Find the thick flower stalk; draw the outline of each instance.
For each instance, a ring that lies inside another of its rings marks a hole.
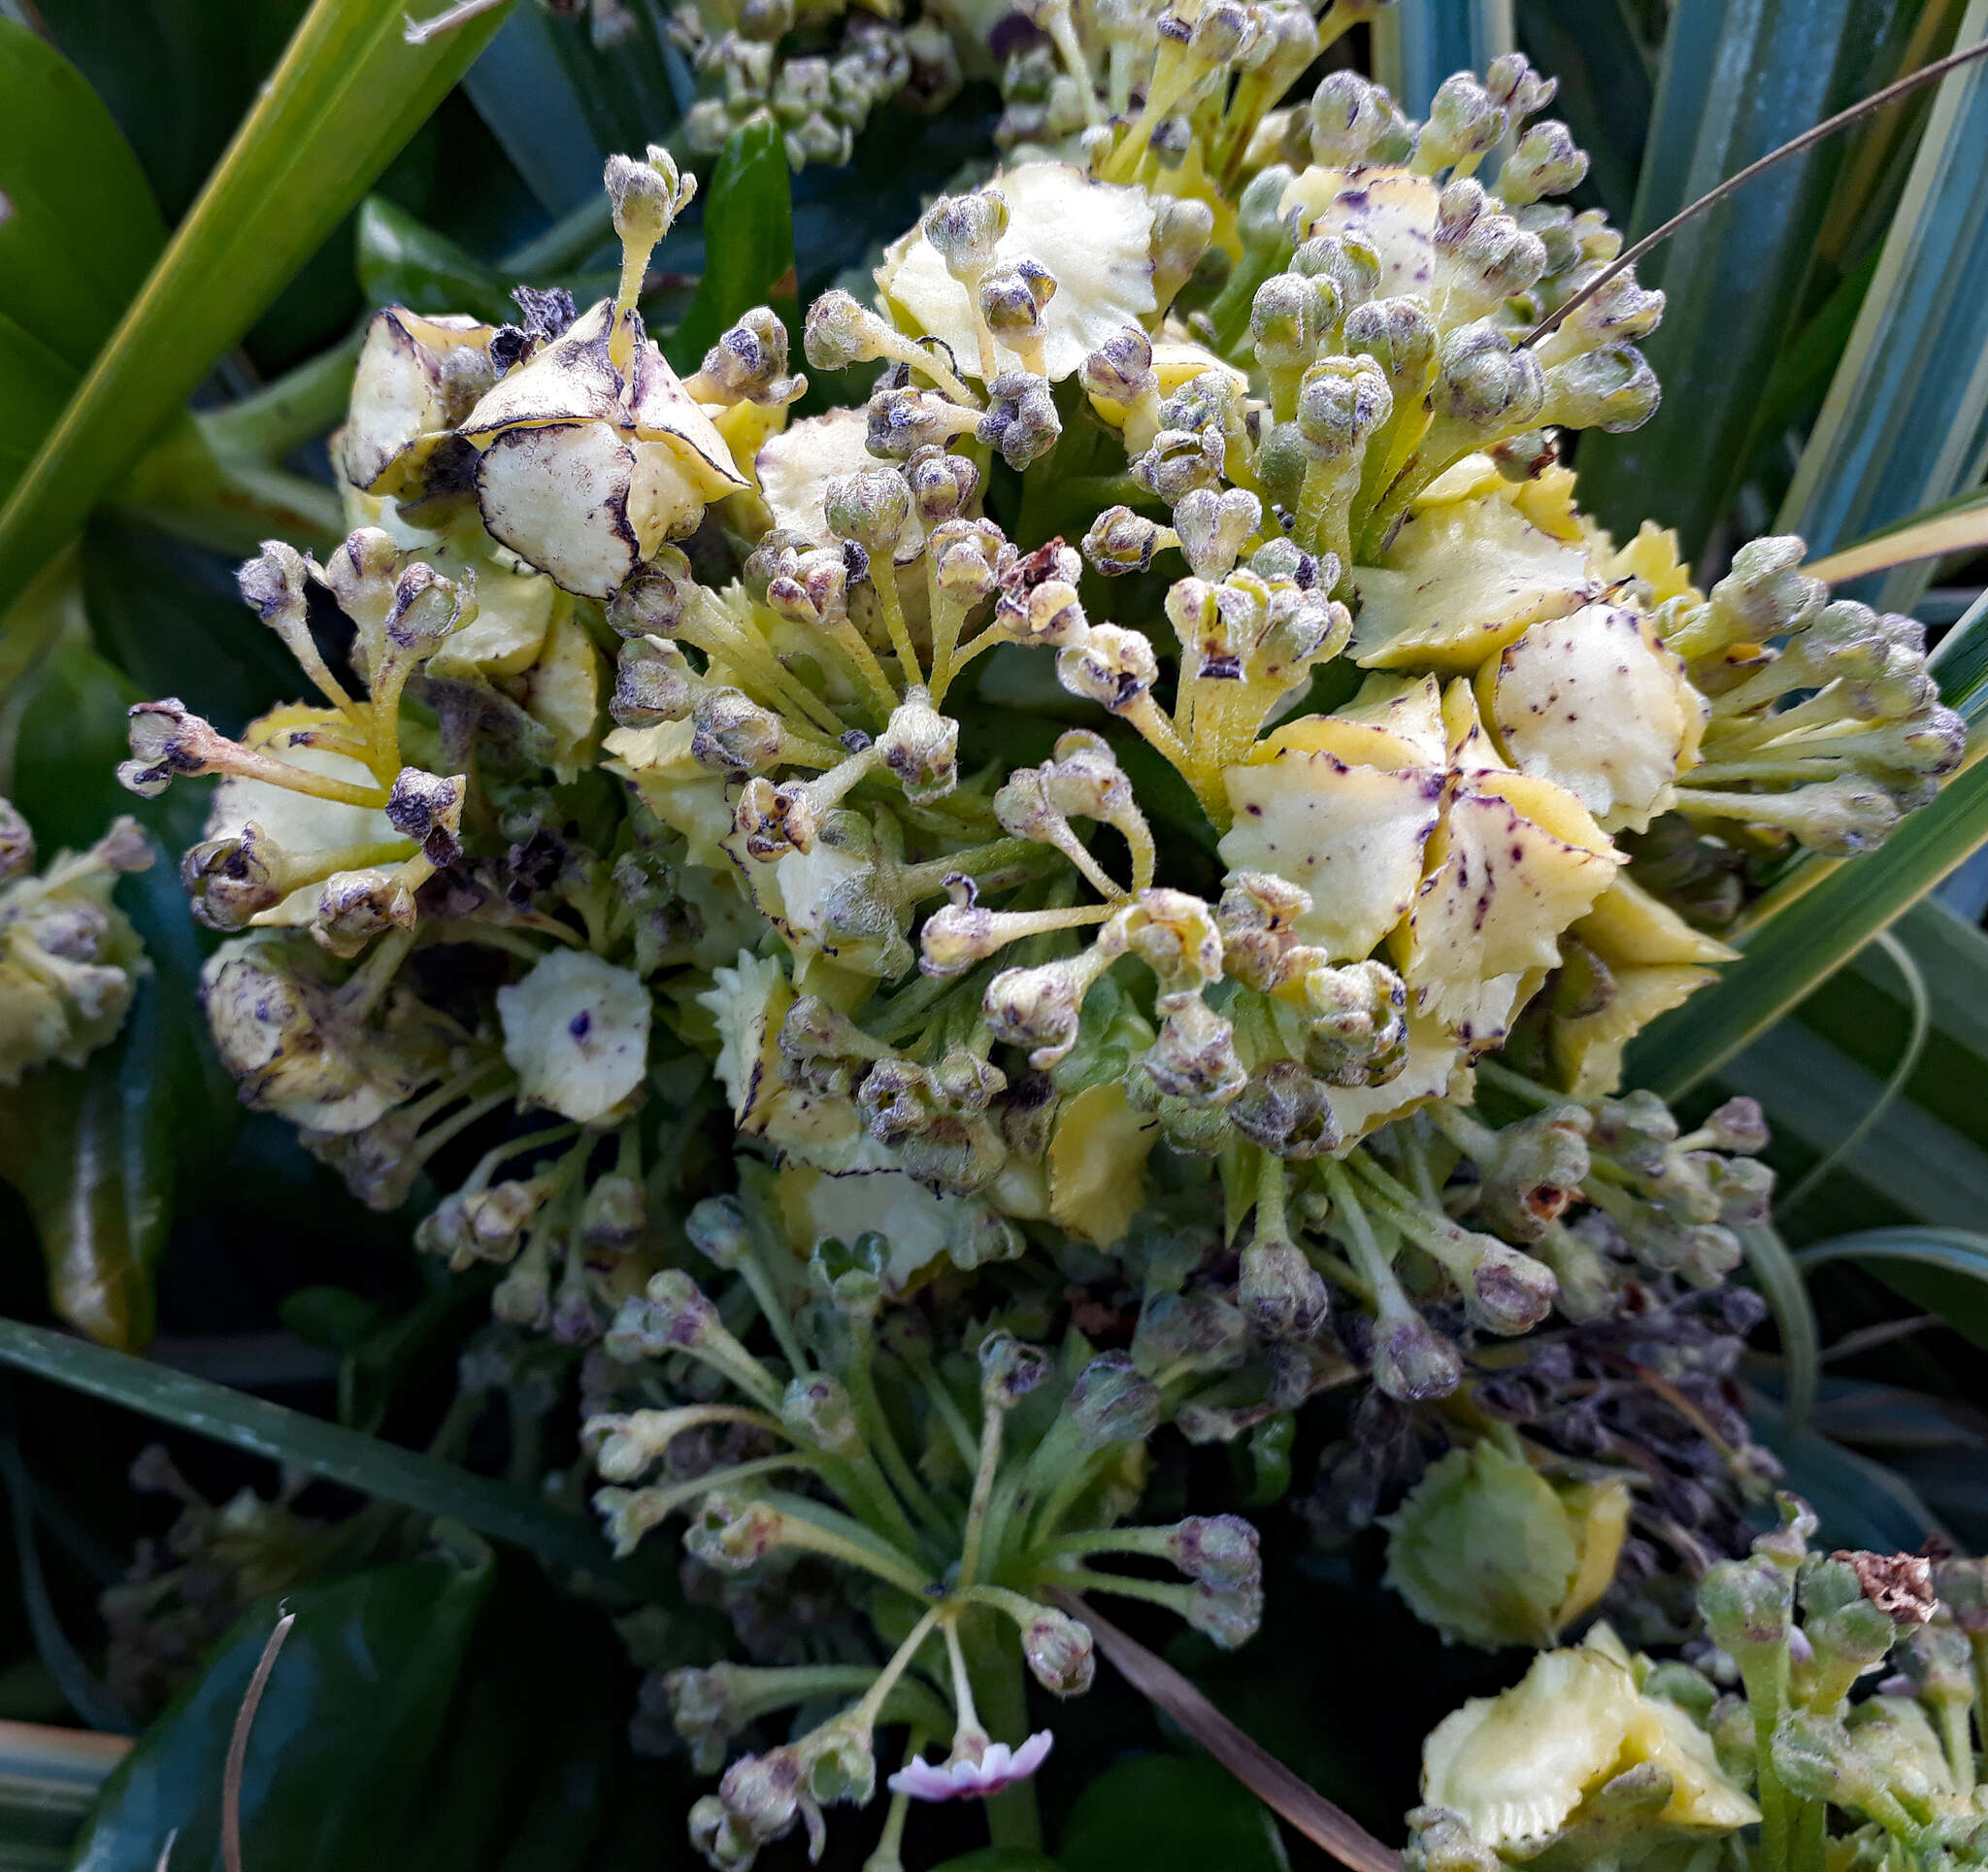
[[[1555,1864],[1615,1864],[1665,1854],[1807,1872],[1837,1864],[1979,1865],[1988,1847],[1976,1788],[1982,1562],[1855,1552],[1808,1553],[1816,1522],[1805,1504],[1783,1495],[1781,1527],[1707,1572],[1699,1590],[1711,1673],[1630,1655],[1604,1625],[1578,1650],[1544,1654],[1512,1690],[1464,1705],[1428,1738],[1412,1864],[1485,1869],[1549,1855]]]

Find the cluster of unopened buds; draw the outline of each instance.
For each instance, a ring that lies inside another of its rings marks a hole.
[[[845,164],[850,159],[855,139],[878,108],[893,101],[926,114],[944,109],[959,91],[962,77],[952,40],[934,19],[922,18],[902,25],[893,17],[784,0],[746,0],[726,18],[709,18],[694,5],[679,6],[672,17],[671,38],[690,55],[705,91],[683,117],[684,143],[691,155],[714,156],[740,127],[767,116],[779,126],[791,166],[798,171],[811,163]]]
[[[1554,1864],[1608,1865],[1673,1854],[1703,1863],[1745,1863],[1782,1872],[1820,1872],[1823,1866],[1964,1868],[1988,1862],[1988,1813],[1979,1800],[1977,1733],[1988,1681],[1988,1576],[1981,1561],[1857,1552],[1810,1553],[1817,1521],[1803,1502],[1781,1495],[1781,1526],[1705,1574],[1698,1594],[1706,1639],[1700,1667],[1632,1655],[1606,1625],[1596,1625],[1578,1649],[1543,1653],[1514,1689],[1467,1703],[1429,1736],[1409,1863],[1420,1872],[1489,1872],[1549,1854]]]
[[[19,1086],[24,1074],[48,1066],[77,1067],[118,1033],[131,1005],[138,978],[149,969],[139,937],[111,896],[120,876],[149,868],[154,853],[143,831],[131,819],[118,819],[95,845],[81,852],[61,852],[38,873],[36,840],[26,819],[6,799],[0,797],[0,1087]]]
[[[1352,1520],[1375,1512],[1401,1439],[1454,1442],[1397,1533],[1396,1584],[1425,1617],[1483,1643],[1453,1617],[1421,1516],[1482,1486],[1520,1490],[1554,1560],[1516,1601],[1536,1641],[1600,1599],[1630,1554],[1696,1567],[1737,1538],[1738,1500],[1764,1479],[1721,1387],[1740,1303],[1704,1326],[1770,1197],[1758,1111],[1729,1105],[1689,1134],[1648,1094],[1616,1095],[1626,1042],[1711,978],[1725,949],[1630,861],[1637,841],[1868,849],[1960,758],[1913,625],[1827,598],[1791,540],[1758,541],[1703,595],[1656,527],[1619,546],[1578,511],[1557,434],[1644,420],[1658,389],[1636,347],[1663,307],[1626,272],[1575,306],[1621,245],[1600,215],[1557,205],[1586,165],[1522,57],[1445,84],[1422,125],[1350,72],[1280,106],[1322,42],[1372,7],[1038,8],[1077,142],[934,205],[882,257],[873,305],[835,290],[810,308],[799,346],[811,370],[879,367],[865,401],[790,420],[807,383],[771,310],[750,310],[679,380],[635,306],[647,261],[695,186],[661,150],[608,165],[623,273],[598,306],[520,288],[517,325],[379,312],[335,448],[354,532],[321,566],[272,544],[241,585],[320,694],[228,737],[172,701],[134,710],[128,785],[218,775],[209,834],[183,867],[200,917],[232,934],[207,966],[208,1018],[247,1103],[282,1114],[377,1207],[450,1180],[416,1239],[456,1268],[494,1263],[501,1320],[585,1347],[602,1514],[624,1550],[672,1514],[743,1631],[773,1632],[825,1566],[865,1621],[840,1655],[689,1669],[657,1693],[709,1769],[764,1715],[849,1696],[824,1724],[734,1762],[692,1824],[717,1866],[874,1789],[875,1728],[909,1725],[900,1795],[985,1791],[1033,1766],[1018,1673],[1067,1695],[1089,1680],[1090,1645],[1069,1593],[1131,1591],[1233,1643],[1257,1620],[1253,1536],[1226,1517],[1138,1524],[1147,1437],[1256,1444],[1316,1393],[1365,1378],[1386,1426],[1343,1454]],[[1092,1570],[1110,1553],[1173,1561],[1184,1582]],[[741,20],[739,57],[791,22]],[[684,1270],[698,1254],[728,1277],[712,1298]]]

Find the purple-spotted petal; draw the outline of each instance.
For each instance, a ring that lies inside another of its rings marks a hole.
[[[888,1778],[889,1789],[917,1799],[939,1801],[961,1797],[983,1798],[1032,1775],[1049,1754],[1053,1741],[1052,1733],[1046,1730],[1034,1733],[1016,1750],[1000,1743],[989,1744],[978,1763],[964,1758],[942,1764],[916,1759]]]

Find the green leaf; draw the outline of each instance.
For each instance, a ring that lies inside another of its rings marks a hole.
[[[297,1618],[270,1678],[248,1737],[241,1797],[244,1861],[287,1872],[348,1872],[352,1867],[401,1862],[400,1847],[416,1815],[422,1769],[442,1735],[464,1653],[496,1570],[488,1551],[464,1560],[448,1555],[385,1566],[289,1593],[283,1603]],[[218,1868],[222,1775],[236,1715],[275,1621],[276,1607],[265,1601],[239,1620],[201,1674],[154,1722],[106,1784],[71,1858],[72,1872],[153,1872],[170,1843],[174,1872]]]
[[[1027,1850],[988,1847],[948,1859],[933,1868],[933,1872],[1064,1872],[1059,1862],[1041,1853]]]
[[[704,208],[705,269],[696,293],[679,326],[663,347],[679,373],[692,373],[719,335],[746,311],[768,304],[794,329],[794,253],[789,167],[779,125],[767,114],[746,123],[729,138],[713,171]]]
[[[139,802],[116,786],[114,769],[125,747],[125,715],[137,692],[72,629],[37,665],[21,695],[9,787],[46,852],[86,847],[119,812],[133,811],[153,837],[153,868],[119,884],[118,898],[146,946],[149,967],[119,1036],[75,1070],[54,1065],[27,1075],[17,1088],[0,1090],[0,1176],[20,1191],[37,1225],[54,1313],[102,1343],[133,1351],[149,1342],[153,1326],[152,1279],[171,1225],[176,1181],[182,1163],[210,1162],[231,1138],[240,1113],[231,1084],[208,1050],[198,997],[200,959],[173,855],[198,832],[200,802]]]
[[[1758,1226],[1739,1230],[1747,1263],[1774,1317],[1785,1363],[1785,1407],[1788,1432],[1806,1428],[1812,1410],[1820,1364],[1818,1326],[1799,1269],[1779,1236],[1772,1227]]]
[[[405,43],[402,0],[316,0],[210,181],[0,513],[0,604],[6,603],[77,530],[102,492],[139,456],[221,353],[234,344],[430,114],[500,22],[501,9],[417,48]],[[76,224],[95,231],[103,218],[93,203]]]
[[[10,18],[0,17],[0,196],[9,211],[0,220],[0,497],[13,487],[161,248],[166,232],[139,163],[108,112],[79,72],[40,37]]]
[[[1906,820],[1878,852],[1846,861],[1806,861],[1788,886],[1757,906],[1754,925],[1738,938],[1743,957],[1724,969],[1719,980],[1639,1034],[1628,1055],[1627,1080],[1674,1100],[1777,1020],[1988,840],[1988,762],[1978,758],[1988,747],[1977,728],[1966,766],[1946,783],[1938,799]]]
[[[1764,385],[1801,313],[1834,183],[1847,150],[1840,137],[1781,164],[1681,230],[1639,266],[1640,278],[1669,295],[1665,320],[1642,346],[1665,387],[1663,410],[1634,434],[1583,436],[1579,455],[1582,495],[1599,519],[1625,537],[1646,517],[1679,528],[1687,562],[1697,559],[1751,457]],[[1914,8],[1896,0],[1682,0],[1671,21],[1632,232],[1646,233],[1725,178],[1883,83]]]
[[[1955,368],[1988,351],[1988,193],[1978,185],[1988,159],[1988,76],[1978,62],[1941,81],[1903,195],[1883,243],[1878,266],[1816,425],[1809,437],[1773,530],[1801,534],[1817,553],[1838,552],[1846,541],[1897,523],[1967,486],[1979,475],[1981,428],[1988,412],[1988,373]],[[1924,590],[1931,567],[1921,564],[1895,571],[1867,596],[1885,609],[1909,610]],[[1960,548],[1949,542],[1965,523],[1951,519],[1927,538],[1894,538],[1885,552],[1922,559]],[[1988,35],[1988,0],[1971,0],[1954,42],[1960,48]],[[1975,528],[1975,545],[1988,538],[1986,523]],[[1846,565],[1826,577],[1853,577]]]
[[[1840,1260],[1880,1261],[1905,1261],[1937,1268],[1988,1284],[1988,1235],[1970,1230],[1938,1228],[1863,1230],[1797,1251],[1794,1259],[1805,1270]]]
[[[1800,1250],[1794,1258],[1805,1271],[1836,1261],[1850,1260],[1869,1266],[1872,1272],[1940,1317],[1978,1345],[1988,1346],[1988,1236],[1966,1228],[1896,1227],[1858,1231]]]
[[[494,325],[509,322],[516,315],[504,275],[380,195],[373,195],[362,204],[357,220],[357,266],[362,286],[371,305],[403,304],[424,314],[469,314]]]
[[[305,10],[306,0],[65,0],[42,11],[54,44],[78,66],[128,138],[169,220],[177,220],[186,211]]]
[[[152,1278],[170,1228],[172,1157],[154,1073],[161,1042],[157,984],[142,986],[119,1039],[92,1055],[79,1070],[52,1065],[24,1075],[18,1086],[0,1089],[0,1176],[20,1193],[33,1219],[46,1266],[50,1306],[59,1318],[105,1346],[139,1350],[150,1341],[154,1324]]]
[[[1208,1758],[1145,1755],[1115,1764],[1090,1783],[1072,1809],[1059,1842],[1057,1859],[1067,1872],[1287,1872],[1287,1859],[1279,1833],[1268,1810],[1225,1770]]]
[[[1440,84],[1455,71],[1483,73],[1492,59],[1512,49],[1512,11],[1499,0],[1400,0],[1374,15],[1374,71],[1411,117],[1424,117]]]
[[[551,1562],[610,1580],[620,1573],[592,1522],[564,1513],[539,1495],[227,1387],[21,1322],[0,1319],[0,1361],[193,1432],[417,1511],[461,1522],[491,1539],[516,1544]]]
[[[592,45],[589,22],[575,11],[561,17],[543,5],[518,7],[466,76],[464,87],[485,123],[545,209],[556,217],[589,196],[598,196],[604,160],[612,153],[639,154],[649,141],[661,141],[678,118],[679,100],[671,80],[668,54],[657,27],[663,10],[631,9],[632,31],[611,49]]]
[[[1756,1392],[1748,1399],[1748,1413],[1758,1436],[1774,1451],[1784,1466],[1783,1486],[1807,1500],[1820,1519],[1825,1545],[1891,1552],[1915,1552],[1929,1537],[1945,1535],[1938,1520],[1903,1476],[1811,1430],[1786,1431],[1780,1408]]]

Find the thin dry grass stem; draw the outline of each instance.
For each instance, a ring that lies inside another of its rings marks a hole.
[[[295,1620],[295,1613],[285,1613],[274,1627],[248,1687],[236,1718],[225,1765],[222,1794],[221,1849],[225,1872],[243,1872],[240,1816],[240,1802],[248,1742],[254,1716],[265,1690],[281,1650]]]
[[[1804,150],[1862,117],[1988,53],[1988,40],[1983,40],[1912,72],[1806,130],[1728,178],[1621,253],[1590,283],[1520,339],[1520,347],[1530,346],[1554,331],[1569,316],[1623,272],[1698,216],[1731,195],[1766,170]]]
[[[1354,1872],[1404,1872],[1400,1854],[1372,1835],[1255,1742],[1178,1671],[1102,1616],[1075,1593],[1053,1588],[1047,1595],[1089,1627],[1097,1648],[1133,1688],[1165,1712],[1265,1804],[1306,1837]]]

